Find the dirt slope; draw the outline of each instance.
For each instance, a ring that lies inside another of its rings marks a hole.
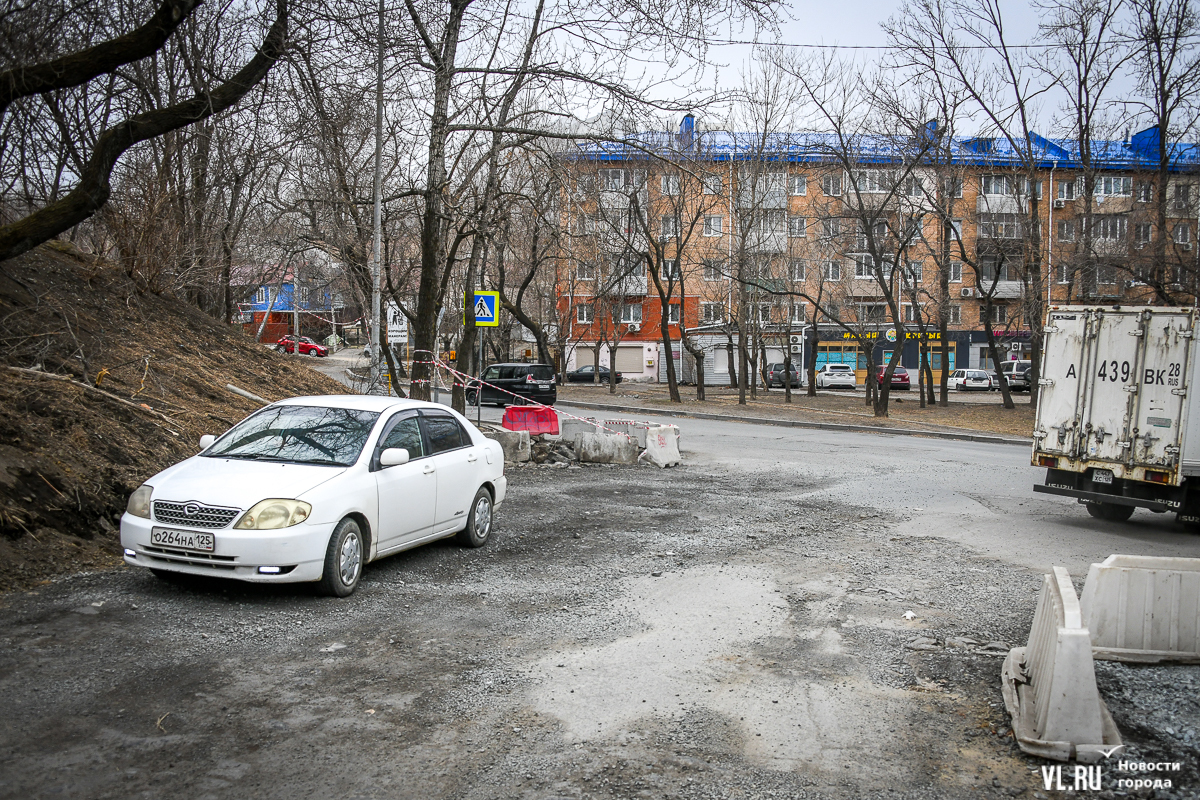
[[[31,586],[56,574],[108,566],[119,562],[117,523],[129,493],[148,476],[195,452],[200,435],[221,432],[259,406],[225,389],[228,382],[271,401],[295,395],[345,393],[345,386],[307,367],[307,359],[274,353],[177,299],[139,292],[120,270],[55,243],[0,265],[0,454],[0,592]]]

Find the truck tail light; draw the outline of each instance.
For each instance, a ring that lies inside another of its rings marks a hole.
[[[1146,470],[1144,474],[1146,481],[1166,484],[1170,482],[1170,474],[1165,472]]]
[[[1038,465],[1044,467],[1053,468],[1057,468],[1057,458],[1052,456],[1038,456]]]

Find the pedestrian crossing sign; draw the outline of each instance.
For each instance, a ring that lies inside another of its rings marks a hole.
[[[492,291],[475,291],[473,295],[472,307],[474,311],[475,325],[479,327],[498,327],[498,319],[499,293]]]

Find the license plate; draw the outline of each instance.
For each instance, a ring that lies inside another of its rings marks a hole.
[[[153,528],[151,534],[151,544],[155,546],[209,552],[214,551],[215,541],[214,534],[158,528]]]
[[[1092,477],[1093,482],[1103,484],[1112,484],[1113,480],[1113,473],[1109,470],[1094,470]]]

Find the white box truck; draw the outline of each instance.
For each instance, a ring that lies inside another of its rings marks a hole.
[[[1055,306],[1048,312],[1033,443],[1032,464],[1048,468],[1044,485],[1035,485],[1034,491],[1076,497],[1094,518],[1127,520],[1137,506],[1156,512],[1175,512],[1180,523],[1193,527],[1200,525],[1200,388],[1193,392],[1198,364],[1194,344],[1197,316],[1196,309],[1165,307],[1131,307]]]

